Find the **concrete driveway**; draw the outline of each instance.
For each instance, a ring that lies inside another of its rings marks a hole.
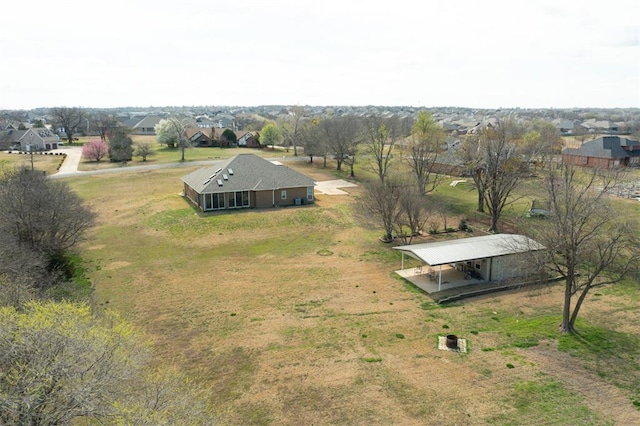
[[[316,182],[315,186],[316,190],[323,194],[328,195],[348,195],[348,193],[338,188],[357,187],[357,185],[347,181],[341,179],[339,180],[335,180]]]

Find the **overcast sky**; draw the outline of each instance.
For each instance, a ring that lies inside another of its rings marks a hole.
[[[510,107],[640,107],[640,8],[637,0],[459,0],[455,1],[399,0],[261,0],[125,0],[93,1],[13,0],[3,5],[0,29],[0,108],[13,109],[60,106],[94,107],[212,105],[377,105],[448,106],[487,108]]]

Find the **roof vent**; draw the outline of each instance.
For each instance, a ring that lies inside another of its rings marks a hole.
[[[229,175],[233,175],[234,174],[233,169],[229,168],[228,171]]]
[[[218,186],[223,186],[223,181],[220,179],[218,179],[217,182]]]
[[[213,179],[222,169],[217,169],[209,178],[209,179]]]
[[[223,178],[224,180],[228,180],[228,175],[227,174],[223,174]]]

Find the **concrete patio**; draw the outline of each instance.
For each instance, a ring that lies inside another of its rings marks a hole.
[[[441,280],[439,285],[440,266],[434,267],[430,267],[426,266],[407,269],[395,270],[397,274],[409,281],[417,287],[430,294],[437,292],[486,282],[485,280],[472,278],[465,278],[465,273],[457,270],[449,265],[443,265],[441,272]]]

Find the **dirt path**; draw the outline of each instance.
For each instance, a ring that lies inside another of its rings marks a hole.
[[[540,345],[528,349],[523,352],[526,357],[537,365],[541,371],[552,376],[568,388],[582,395],[585,399],[585,404],[604,418],[608,418],[614,420],[616,424],[625,425],[640,424],[640,412],[633,405],[623,391],[603,381],[603,379],[584,369],[578,368],[576,361],[569,355],[558,350],[556,345],[544,346]]]

